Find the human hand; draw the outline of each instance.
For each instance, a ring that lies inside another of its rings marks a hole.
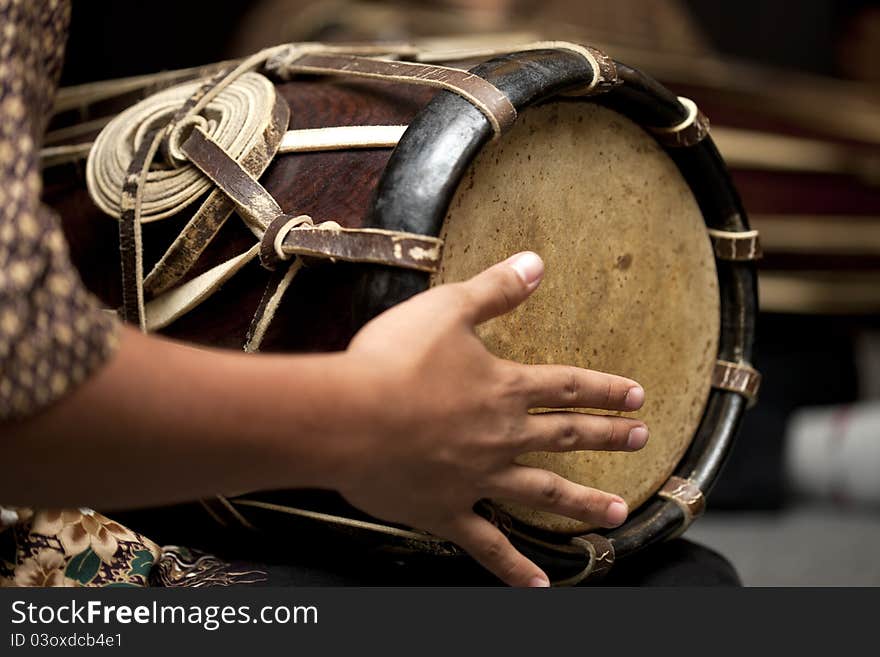
[[[493,356],[474,332],[476,325],[514,309],[536,289],[543,276],[543,263],[537,255],[526,251],[498,264],[467,281],[435,287],[387,311],[366,325],[352,341],[345,357],[369,388],[357,416],[365,421],[352,438],[337,488],[351,503],[374,516],[424,529],[453,541],[506,583],[521,586],[547,586],[549,580],[540,568],[520,553],[498,529],[473,511],[474,503],[485,498],[505,500],[605,527],[619,526],[629,513],[623,498],[573,483],[548,470],[516,464],[516,457],[532,451],[637,450],[644,446],[649,434],[643,422],[634,419],[566,411],[528,413],[534,408],[587,408],[634,412],[643,405],[644,391],[636,382],[623,377],[562,365],[522,365]]]

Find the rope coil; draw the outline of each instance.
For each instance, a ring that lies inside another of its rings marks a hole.
[[[186,162],[179,145],[194,127],[199,127],[236,159],[243,157],[260,140],[270,118],[276,95],[275,87],[264,75],[248,71],[230,83],[217,94],[198,115],[187,117],[176,126],[169,136],[168,149],[171,159],[181,164],[154,163],[146,178],[140,217],[142,223],[164,219],[177,213],[212,188],[212,183],[201,171]],[[176,86],[149,97],[116,116],[101,132],[93,145],[87,162],[86,179],[89,192],[96,205],[107,214],[119,219],[122,213],[121,198],[128,170],[135,153],[148,134],[167,124],[184,102],[204,83],[197,81]]]

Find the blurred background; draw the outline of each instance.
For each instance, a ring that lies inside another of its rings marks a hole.
[[[709,499],[709,512],[688,531],[688,536],[719,550],[736,565],[746,585],[880,585],[880,314],[880,2],[865,0],[810,0],[794,4],[781,0],[702,1],[690,0],[438,0],[424,1],[264,0],[193,3],[165,0],[120,3],[109,0],[76,0],[63,85],[200,65],[246,54],[285,41],[406,40],[417,37],[472,35],[482,40],[513,34],[519,42],[530,37],[574,40],[591,44],[659,79],[678,94],[693,98],[712,121],[712,134],[729,165],[752,222],[761,233],[766,257],[759,263],[761,306],[755,363],[765,376],[760,401],[746,418],[729,463]]]

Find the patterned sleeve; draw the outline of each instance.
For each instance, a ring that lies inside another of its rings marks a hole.
[[[69,3],[61,0],[0,0],[0,422],[36,413],[87,379],[114,351],[117,335],[117,320],[100,309],[96,301],[84,287],[70,261],[58,218],[40,202],[41,186],[39,152],[61,66],[69,16]]]

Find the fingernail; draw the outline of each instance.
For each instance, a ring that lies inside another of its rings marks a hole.
[[[506,261],[516,272],[527,287],[531,289],[537,285],[541,278],[544,270],[544,265],[542,259],[536,254],[532,252],[525,252],[514,255]]]
[[[632,450],[638,450],[644,447],[648,441],[649,433],[645,427],[638,426],[630,430],[627,441],[627,449]]]
[[[624,397],[625,410],[638,410],[644,404],[645,394],[643,388],[638,386],[634,386],[627,391]]]
[[[529,581],[528,586],[533,588],[544,587],[549,587],[550,585],[549,581],[546,577],[536,576]]]
[[[606,518],[609,524],[616,526],[622,524],[626,519],[628,513],[628,509],[626,503],[622,501],[614,501],[608,507],[606,513]]]

